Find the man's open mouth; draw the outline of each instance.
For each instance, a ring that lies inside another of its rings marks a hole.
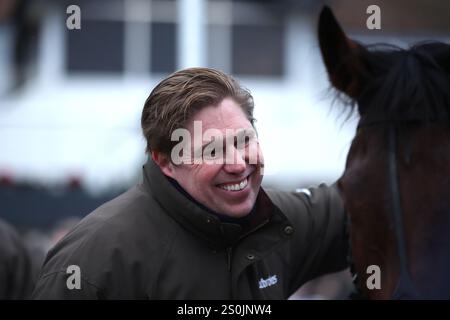
[[[247,177],[242,180],[242,181],[230,183],[226,183],[217,185],[218,187],[227,191],[240,191],[244,189],[248,184],[248,177]]]

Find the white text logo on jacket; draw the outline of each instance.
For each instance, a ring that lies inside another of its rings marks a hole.
[[[267,287],[272,286],[276,284],[278,280],[276,275],[272,275],[274,276],[270,276],[266,279],[262,279],[262,277],[259,282],[259,288],[262,289],[266,288]]]

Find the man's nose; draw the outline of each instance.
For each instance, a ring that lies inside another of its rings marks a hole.
[[[247,164],[244,153],[235,148],[233,148],[233,153],[235,154],[228,154],[227,152],[227,157],[223,168],[227,173],[236,174],[241,174],[246,171]]]

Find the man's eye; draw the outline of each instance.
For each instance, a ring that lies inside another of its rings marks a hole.
[[[235,138],[234,142],[234,146],[236,147],[241,146],[245,146],[249,144],[251,139],[249,136],[245,136],[244,139],[240,138]]]

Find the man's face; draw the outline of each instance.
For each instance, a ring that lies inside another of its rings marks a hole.
[[[263,157],[253,127],[240,107],[234,100],[226,98],[219,105],[205,107],[192,117],[187,128],[191,136],[192,156],[197,151],[202,153],[201,163],[184,163],[176,165],[171,162],[163,168],[163,172],[176,180],[194,199],[215,212],[233,217],[241,217],[247,215],[253,207],[262,182],[262,169]],[[219,152],[210,152],[213,145],[220,148]],[[198,136],[201,132],[200,143],[194,141]],[[217,138],[222,136],[222,140]],[[212,132],[216,134],[207,134]]]

